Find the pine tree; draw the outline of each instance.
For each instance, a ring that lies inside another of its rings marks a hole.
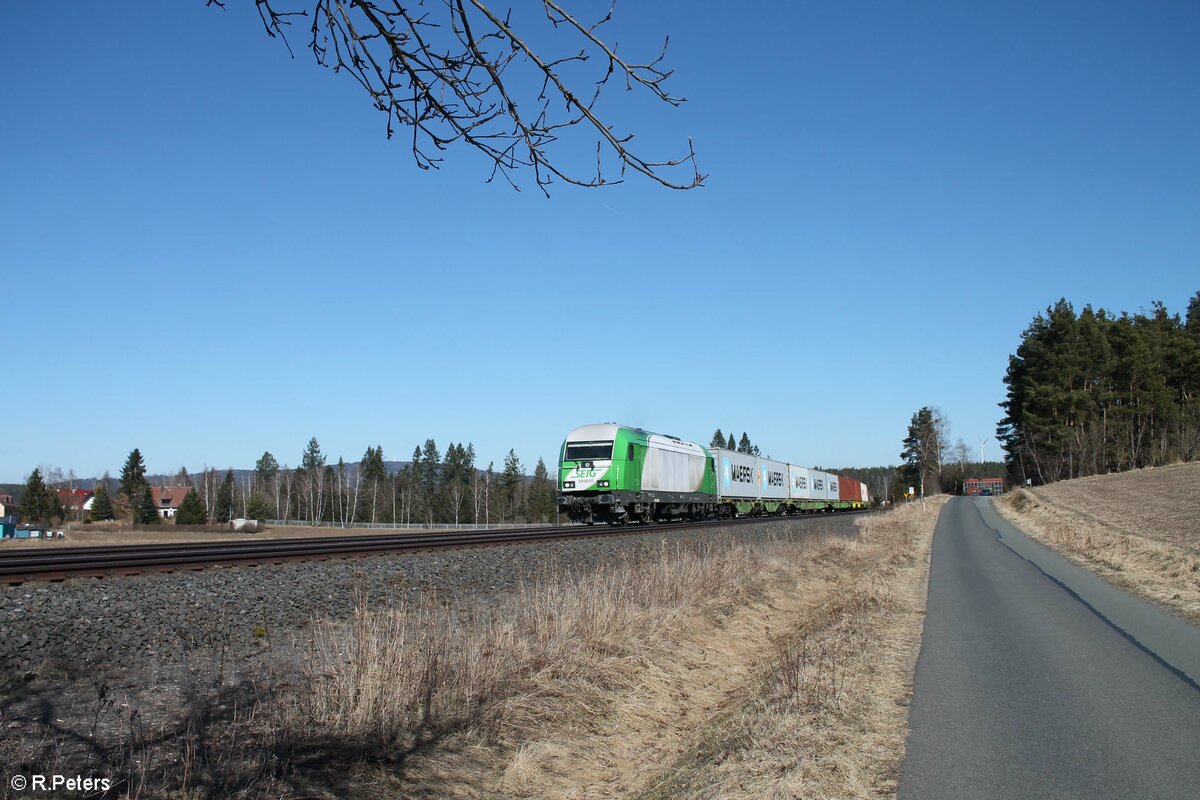
[[[302,455],[301,467],[307,471],[315,471],[319,472],[325,465],[325,458],[322,452],[318,440],[312,436]]]
[[[1098,473],[1159,465],[1200,456],[1200,326],[1200,292],[1189,304],[1186,324],[1178,314],[1170,314],[1160,301],[1152,304],[1150,313],[1116,315],[1086,306],[1078,315],[1064,298],[1035,316],[1023,333],[1021,343],[1009,360],[1003,418],[996,432],[1006,452],[1009,470],[1019,481],[1032,480],[1040,483]]]
[[[114,519],[114,512],[109,494],[107,485],[108,481],[108,476],[106,472],[104,479],[96,483],[91,512],[91,519],[94,521],[102,521]]]
[[[450,521],[456,523],[460,521],[470,490],[470,484],[473,471],[473,448],[469,449],[460,443],[452,443],[447,448],[442,469],[443,490]]]
[[[751,443],[746,432],[743,432],[737,446],[737,452],[752,455],[753,452]]]
[[[129,455],[122,469],[120,480],[121,484],[121,491],[129,501],[131,505],[135,505],[139,502],[142,489],[149,486],[146,476],[146,468],[139,448],[134,448]]]
[[[736,446],[733,434],[729,433],[725,448],[732,451],[736,449]]]
[[[206,511],[197,491],[193,490],[187,492],[175,515],[175,523],[181,525],[201,525],[207,523],[207,516]]]
[[[528,505],[528,522],[547,522],[554,513],[554,504],[553,487],[550,480],[548,470],[543,460],[540,456],[533,472],[533,480],[530,487],[530,493]]]
[[[944,427],[939,412],[929,407],[923,407],[912,415],[908,431],[900,457],[905,466],[903,472],[905,479],[911,481],[915,487],[919,487],[919,496],[923,499],[926,494],[926,476],[932,474],[935,478],[939,475],[942,455],[945,445],[943,441]]]
[[[234,517],[234,478],[231,468],[226,473],[217,494],[215,509],[215,517],[218,522],[228,522]]]
[[[48,485],[45,497],[45,512],[46,521],[52,524],[54,520],[62,521],[66,519],[67,514],[57,490],[54,485]]]
[[[302,455],[301,469],[296,472],[303,474],[303,480],[300,492],[306,506],[306,515],[309,520],[316,522],[324,518],[325,497],[324,493],[325,481],[325,457],[316,438],[312,437]]]
[[[382,446],[373,447],[369,446],[360,461],[358,467],[363,485],[363,490],[360,497],[360,503],[362,507],[362,516],[368,517],[371,523],[375,523],[382,505],[387,506],[382,497],[382,487],[388,483],[387,467],[384,459]]]
[[[27,479],[20,501],[20,510],[22,521],[33,524],[41,524],[49,522],[50,506],[48,492],[39,468],[35,468]]]
[[[518,492],[523,475],[520,462],[514,450],[510,449],[505,459],[503,470],[499,478],[501,495],[504,499],[506,512],[511,520],[515,512],[518,498]]]
[[[710,442],[710,448],[724,448],[726,443],[725,437],[720,428],[717,428]]]
[[[369,446],[360,462],[360,469],[366,482],[376,482],[383,481],[387,476],[387,468],[384,460],[382,446],[373,448]]]
[[[158,510],[154,503],[152,489],[147,485],[142,490],[138,498],[138,504],[135,511],[136,521],[145,525],[155,524],[159,521],[160,517]]]
[[[419,457],[421,464],[420,473],[422,497],[424,502],[426,520],[428,524],[433,524],[438,516],[438,494],[441,483],[441,475],[442,469],[440,453],[434,439],[430,438],[426,440]]]
[[[273,455],[268,451],[264,451],[263,455],[258,460],[255,465],[256,479],[259,486],[269,486],[273,481],[279,470],[279,464]]]
[[[246,513],[248,518],[256,520],[264,520],[270,517],[272,512],[271,506],[265,497],[261,494],[256,492],[248,498]]]

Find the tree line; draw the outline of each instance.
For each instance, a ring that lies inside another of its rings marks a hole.
[[[483,469],[476,466],[474,444],[452,443],[443,452],[432,438],[414,449],[411,463],[390,470],[381,446],[368,447],[359,462],[330,462],[314,436],[300,454],[299,465],[291,469],[266,450],[249,473],[208,469],[194,475],[182,467],[170,481],[171,485],[191,488],[174,515],[175,524],[223,523],[235,518],[297,520],[343,526],[361,522],[399,524],[550,522],[556,518],[555,484],[540,457],[530,479],[514,450],[509,451],[499,472],[491,462]],[[116,481],[107,472],[96,484],[90,521],[119,520],[150,524],[162,521],[155,503],[142,454],[137,447],[129,455]],[[22,519],[32,523],[48,523],[67,518],[54,486],[46,482],[38,468],[28,478],[19,499]]]
[[[709,446],[712,448],[721,448],[755,456],[761,455],[759,448],[751,442],[746,432],[743,432],[740,439],[735,443],[734,436],[732,432],[726,437],[720,428],[717,428],[714,433]]]
[[[1087,305],[1078,314],[1065,298],[1035,316],[1025,331],[1005,374],[1006,398],[1000,405],[1005,414],[997,428],[1011,476],[1019,482],[1045,483],[1059,480],[1194,460],[1200,452],[1200,295],[1200,291],[1190,299],[1185,317],[1170,313],[1161,302],[1154,302],[1149,312],[1116,314]]]

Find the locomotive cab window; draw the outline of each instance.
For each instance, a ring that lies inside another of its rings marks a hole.
[[[635,460],[635,453],[634,446],[632,443],[628,445],[627,452],[627,460],[631,462]]]
[[[575,442],[566,444],[565,453],[565,460],[569,461],[598,460],[608,460],[612,458],[613,444],[612,440],[604,442]]]

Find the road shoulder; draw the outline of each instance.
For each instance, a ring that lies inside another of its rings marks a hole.
[[[1098,510],[1099,516],[1045,497],[1044,487],[1036,490],[1018,489],[994,501],[993,506],[999,514],[1030,536],[1074,563],[1094,573],[1123,590],[1153,602],[1195,625],[1200,625],[1200,550],[1191,546],[1195,536],[1186,528],[1179,529],[1174,536],[1166,536],[1157,518],[1165,506],[1160,502],[1145,508],[1146,520],[1142,530],[1153,531],[1143,535],[1124,517],[1114,517],[1106,510]]]
[[[1097,616],[1131,642],[1196,688],[1200,690],[1200,629],[1172,615],[1163,609],[1113,585],[1089,570],[1072,562],[1017,527],[998,512],[993,502],[982,498],[975,501],[984,523],[994,531],[999,542],[1032,565],[1086,606]]]

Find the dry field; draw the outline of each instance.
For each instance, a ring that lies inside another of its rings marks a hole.
[[[97,683],[93,740],[102,741],[121,796],[183,798],[675,798],[894,797],[907,733],[908,706],[923,624],[931,535],[943,499],[857,519],[860,536],[851,540],[805,522],[790,533],[755,542],[724,533],[689,541],[663,539],[660,550],[578,573],[552,562],[512,593],[458,604],[402,590],[374,598],[360,582],[349,622],[316,622],[298,659],[272,664],[266,637],[261,673],[232,675],[221,666],[181,688],[182,720],[149,718]],[[82,768],[43,742],[45,770],[74,774]]]
[[[1162,605],[1185,619],[1200,623],[1200,511],[1196,508],[1200,493],[1200,462],[1061,482],[1030,490],[1020,489],[996,501],[996,508],[1016,525],[1070,559],[1100,575],[1112,583]]]
[[[551,572],[509,608],[451,615],[431,606],[373,613],[364,597],[353,624],[318,635],[310,670],[311,693],[289,710],[285,725],[302,724],[376,754],[355,766],[348,794],[365,797],[555,798],[634,798],[893,797],[907,731],[907,709],[923,621],[930,537],[941,501],[924,511],[915,507],[861,520],[859,541],[823,536],[753,548],[724,543],[699,552],[672,552],[666,545],[656,565],[623,564],[577,583]]]

